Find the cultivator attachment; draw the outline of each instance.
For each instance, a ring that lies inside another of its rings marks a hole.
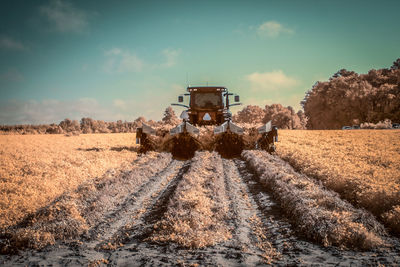
[[[254,128],[250,129],[248,133],[244,133],[244,129],[235,124],[230,121],[227,121],[221,125],[214,128],[214,131],[206,133],[200,136],[200,130],[188,122],[184,121],[169,131],[169,134],[162,136],[156,134],[156,130],[145,124],[136,130],[136,136],[137,144],[140,144],[139,153],[145,153],[148,151],[164,151],[172,153],[173,157],[179,159],[189,159],[193,157],[196,151],[201,150],[216,150],[223,158],[230,158],[239,157],[244,149],[259,149],[267,151],[270,153],[275,152],[275,146],[274,142],[278,142],[278,134],[276,126],[272,126],[271,121],[256,129]]]
[[[163,146],[163,150],[171,152],[174,158],[183,159],[187,159],[192,158],[197,150],[201,150],[202,146],[201,142],[194,135],[198,135],[200,131],[195,127],[188,122],[184,120],[180,125],[170,130],[170,138],[166,140]]]
[[[240,156],[240,155],[244,148],[244,141],[243,136],[244,130],[240,127],[230,121],[226,121],[226,122],[219,126],[214,129],[215,141],[215,150],[222,156],[228,158],[236,157]]]
[[[199,129],[195,127],[188,122],[185,122],[184,120],[184,122],[180,124],[174,128],[170,130],[170,132],[171,136],[182,133],[186,133],[185,132],[198,135],[200,131],[199,130]]]
[[[137,128],[136,133],[136,143],[140,144],[139,153],[145,153],[148,151],[163,151],[170,152],[174,158],[181,159],[188,159],[194,156],[195,151],[202,149],[202,144],[195,135],[199,135],[199,130],[188,122],[184,120],[183,122],[174,128],[169,131],[169,134],[161,134],[151,127],[143,123],[141,128]]]
[[[136,133],[136,144],[140,144],[139,151],[139,153],[145,153],[148,151],[152,151],[156,150],[156,145],[155,140],[150,136],[152,135],[156,135],[156,130],[149,126],[144,123],[142,123],[142,127],[141,128],[137,128]]]
[[[269,152],[270,153],[275,152],[276,148],[275,147],[274,142],[278,142],[278,135],[277,128],[276,126],[272,126],[272,122],[270,120],[269,122],[262,126],[257,129],[259,134],[261,134],[261,137],[257,140],[256,147],[256,148],[264,150]]]

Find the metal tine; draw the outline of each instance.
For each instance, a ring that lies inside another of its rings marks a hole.
[[[258,131],[260,134],[270,132],[272,129],[272,122],[271,120],[264,125],[258,128]]]
[[[229,130],[234,133],[239,134],[237,135],[241,135],[245,132],[244,131],[242,128],[235,124],[229,121],[226,121],[226,122],[219,126],[214,128],[214,134],[220,134]]]
[[[148,125],[144,123],[142,123],[142,129],[143,133],[149,134],[156,135],[156,130],[154,129]]]
[[[181,133],[185,132],[191,133],[197,135],[200,133],[199,129],[192,125],[188,122],[184,122],[173,128],[170,131],[171,136]]]

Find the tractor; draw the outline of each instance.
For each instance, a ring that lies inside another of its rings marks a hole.
[[[271,121],[264,125],[258,128],[256,132],[248,136],[244,136],[244,129],[232,122],[232,114],[230,110],[231,106],[241,105],[239,96],[229,92],[227,88],[222,86],[189,86],[186,93],[178,96],[178,103],[171,104],[174,106],[180,106],[186,108],[181,115],[182,123],[171,129],[167,135],[160,136],[155,129],[144,123],[136,132],[137,144],[140,144],[139,152],[145,152],[150,150],[163,151],[170,151],[175,158],[187,159],[194,156],[195,151],[200,150],[214,150],[220,153],[222,157],[230,158],[240,156],[243,149],[252,149],[257,148],[265,150],[271,153],[275,151],[274,143],[277,139],[278,134],[277,127],[271,125]],[[206,127],[208,126],[215,126],[209,138],[202,137],[198,127]],[[183,104],[185,97],[189,97],[188,105]],[[234,96],[234,103],[230,104],[230,97]]]

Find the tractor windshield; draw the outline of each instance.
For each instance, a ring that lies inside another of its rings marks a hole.
[[[214,108],[222,106],[222,97],[220,92],[205,92],[203,93],[198,93],[194,94],[194,106],[197,108]]]

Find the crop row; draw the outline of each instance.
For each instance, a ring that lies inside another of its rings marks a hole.
[[[281,131],[281,140],[277,145],[277,151],[278,155],[304,174],[319,180],[328,188],[337,192],[345,199],[357,206],[363,207],[371,212],[395,233],[400,234],[400,134],[398,130],[389,131],[379,130],[366,130],[362,131]]]
[[[306,176],[297,172],[287,163],[282,160],[263,151],[244,151],[242,156],[259,177],[261,183],[269,189],[280,204],[282,208],[299,232],[325,246],[333,245],[345,248],[368,249],[374,248],[386,245],[383,237],[385,234],[384,227],[370,214],[364,210],[355,208],[347,202],[341,199],[337,193],[327,190],[320,184]]]
[[[227,202],[225,192],[223,167],[221,157],[215,152],[196,152],[195,156],[192,160],[190,168],[179,183],[173,196],[170,200],[164,217],[154,226],[156,230],[151,237],[152,241],[161,242],[174,242],[184,247],[197,248],[215,244],[231,237],[231,234],[225,222],[228,210]]]
[[[170,154],[162,153],[163,154],[151,153],[137,160],[132,170],[118,175],[111,171],[101,177],[87,181],[80,186],[75,191],[65,193],[48,205],[29,215],[20,223],[2,230],[2,243],[1,248],[2,252],[9,252],[10,249],[29,248],[39,249],[50,244],[54,244],[56,240],[65,240],[74,239],[85,233],[118,205],[133,191],[151,177],[168,166],[172,159]]]

